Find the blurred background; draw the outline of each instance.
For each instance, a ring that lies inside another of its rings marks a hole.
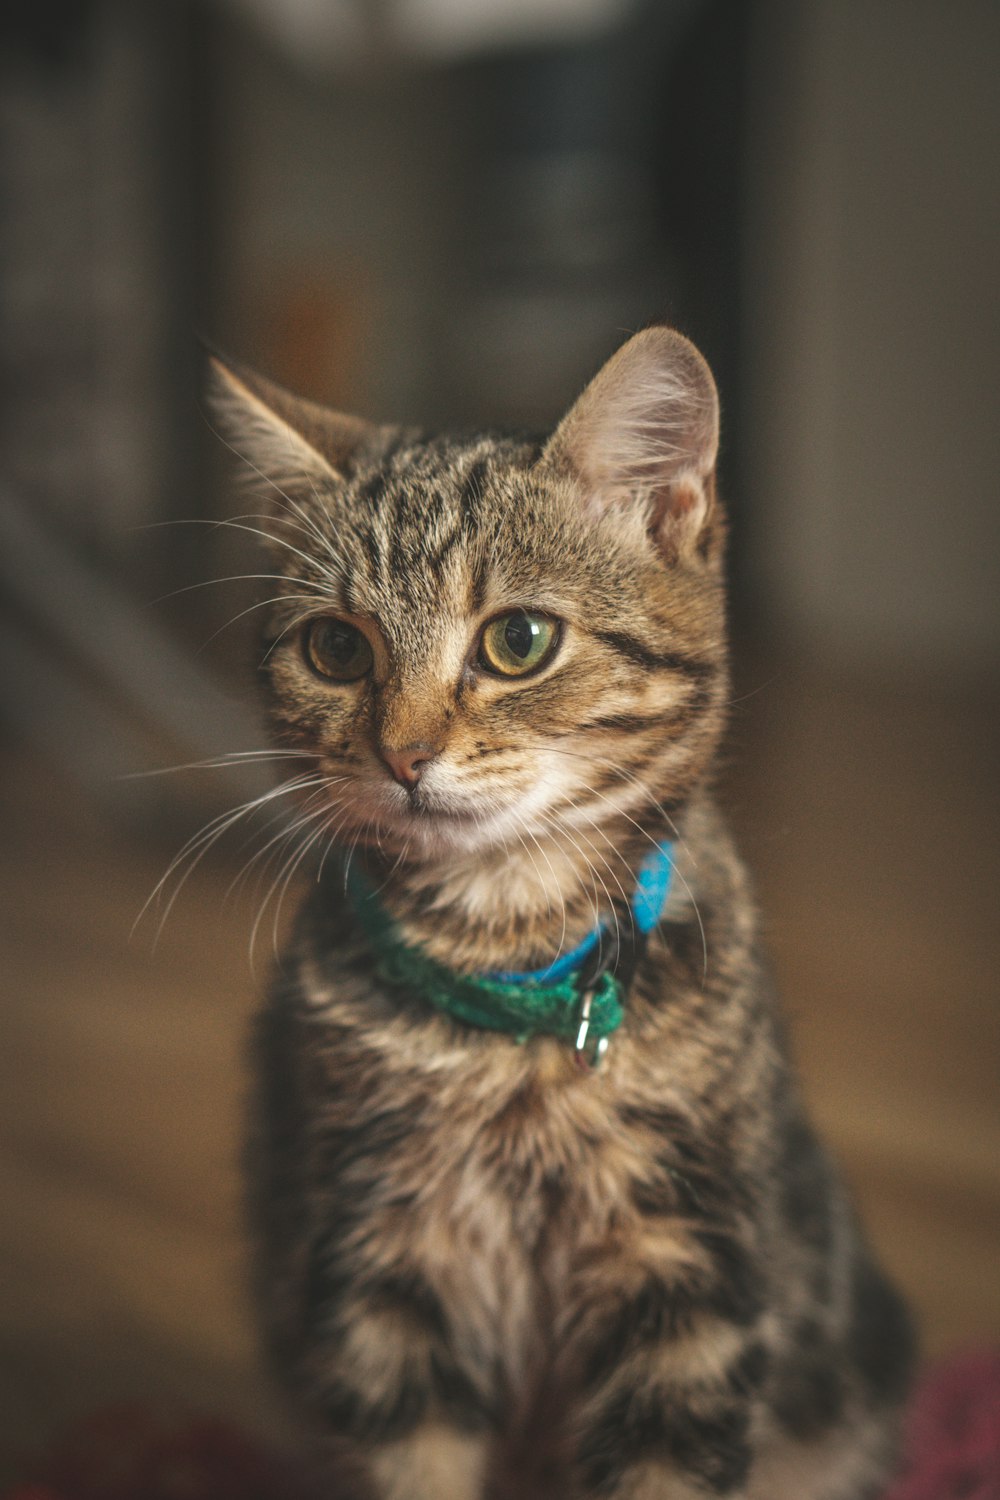
[[[655,318],[678,324],[709,356],[723,396],[722,487],[733,517],[732,606],[736,683],[723,790],[752,863],[809,1096],[859,1195],[881,1253],[919,1311],[928,1356],[1000,1339],[1000,1045],[997,792],[1000,625],[997,529],[1000,213],[1000,7],[987,0],[489,0],[179,0],[17,0],[0,19],[0,613],[0,847],[4,990],[0,1021],[0,1481],[71,1419],[111,1401],[198,1407],[277,1433],[280,1409],[258,1369],[245,1291],[238,1169],[245,1027],[270,961],[272,898],[251,962],[247,939],[275,871],[229,890],[248,853],[238,838],[205,849],[154,944],[164,902],[130,928],[186,837],[265,785],[245,760],[225,770],[135,775],[263,745],[252,695],[254,581],[208,582],[260,570],[251,538],[217,523],[241,510],[199,400],[195,332],[306,395],[373,416],[434,426],[551,425],[625,335]]]

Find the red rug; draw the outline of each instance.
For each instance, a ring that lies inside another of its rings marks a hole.
[[[893,1486],[885,1500],[1000,1500],[1000,1352],[983,1352],[957,1357],[930,1370],[918,1385],[907,1418],[904,1470],[898,1482]]]
[[[145,1412],[129,1408],[103,1413],[71,1432],[48,1459],[30,1468],[35,1477],[8,1490],[1,1500],[321,1500],[294,1463],[263,1448],[225,1423],[206,1419],[191,1420],[178,1427],[165,1426]],[[955,1358],[928,1371],[915,1393],[908,1419],[903,1473],[884,1500],[1000,1500],[1000,1353],[980,1353]]]

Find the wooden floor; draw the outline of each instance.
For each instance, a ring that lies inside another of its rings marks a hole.
[[[129,928],[167,856],[98,822],[42,765],[12,753],[3,767],[3,1000],[0,1029],[0,1482],[17,1468],[19,1451],[101,1403],[137,1399],[231,1414],[257,1430],[280,1430],[276,1406],[257,1371],[245,1298],[237,1168],[243,1042],[256,984],[246,958],[251,902],[224,903],[229,865],[209,861],[191,879],[153,953],[149,924],[130,943]],[[767,661],[745,671],[734,716],[726,794],[757,877],[773,951],[813,1108],[853,1179],[880,1251],[918,1309],[928,1353],[1000,1339],[1000,963],[997,703],[981,693],[893,690]],[[260,969],[267,970],[268,937],[258,943]]]

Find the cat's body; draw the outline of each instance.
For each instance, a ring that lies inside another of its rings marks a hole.
[[[279,741],[313,756],[303,832],[337,836],[364,872],[366,890],[406,947],[462,976],[539,969],[602,926],[631,950],[635,880],[650,847],[669,837],[673,876],[662,917],[622,978],[625,1015],[597,1069],[561,1035],[513,1036],[442,1013],[416,983],[392,982],[340,864],[329,861],[303,911],[257,1037],[258,1095],[251,1163],[263,1306],[274,1365],[346,1474],[379,1500],[475,1500],[487,1496],[687,1500],[710,1494],[757,1500],[872,1500],[889,1471],[910,1349],[905,1315],[870,1258],[848,1204],[801,1112],[759,952],[753,901],[707,786],[728,692],[721,577],[722,530],[713,482],[718,415],[708,369],[680,336],[655,328],[631,341],[601,373],[546,446],[491,439],[446,444],[371,428],[303,406],[251,377],[219,371],[222,405],[235,446],[281,490],[270,528],[283,579],[268,628],[267,689]]]

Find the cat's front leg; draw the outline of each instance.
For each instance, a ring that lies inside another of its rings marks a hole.
[[[483,1434],[464,1431],[445,1422],[433,1419],[422,1422],[406,1435],[377,1446],[368,1453],[366,1465],[375,1500],[481,1500],[484,1490],[489,1445]]]
[[[715,1393],[680,1394],[672,1384],[669,1390],[658,1384],[651,1371],[639,1369],[577,1414],[575,1446],[576,1494],[583,1500],[705,1500],[706,1495],[744,1500],[751,1453],[749,1441],[750,1413],[748,1401]]]
[[[384,1408],[369,1407],[354,1393],[349,1416],[343,1409],[328,1411],[319,1426],[318,1468],[333,1487],[331,1494],[337,1500],[482,1500],[493,1435],[478,1424],[463,1423],[433,1404],[428,1390],[418,1402],[413,1391],[414,1409],[408,1412],[397,1411],[387,1422]]]
[[[414,1266],[379,1275],[353,1258],[352,1277],[327,1243],[322,1276],[317,1265],[309,1281],[314,1295],[307,1336],[293,1371],[293,1380],[329,1446],[331,1483],[340,1483],[340,1467],[363,1474],[357,1500],[481,1500],[493,1423],[489,1396],[480,1366],[470,1350],[457,1350],[442,1301]],[[354,1500],[355,1486],[345,1491]]]
[[[619,1261],[588,1275],[588,1294],[575,1308],[571,1321],[573,1384],[576,1394],[571,1415],[572,1451],[576,1492],[580,1497],[611,1497],[615,1500],[702,1500],[707,1495],[743,1500],[752,1463],[759,1390],[768,1362],[756,1329],[759,1306],[749,1265],[727,1283],[713,1268],[624,1266]],[[739,1254],[732,1244],[725,1252],[731,1274]]]

